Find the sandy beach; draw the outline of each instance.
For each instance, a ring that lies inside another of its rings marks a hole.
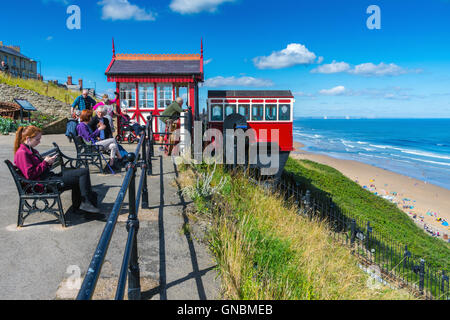
[[[392,201],[423,229],[425,224],[432,229],[435,233],[439,232],[439,238],[444,240],[446,235],[450,236],[450,227],[442,226],[442,222],[437,221],[438,218],[444,219],[450,223],[450,190],[380,168],[375,167],[358,161],[336,159],[325,155],[315,154],[302,150],[303,144],[295,141],[294,146],[297,150],[291,153],[292,157],[298,159],[306,159],[327,165],[336,169],[347,177],[356,182],[363,187],[365,186],[370,192],[389,196],[393,198]],[[427,212],[431,212],[436,213],[437,217],[428,215]],[[404,208],[404,206],[413,207],[413,208]]]

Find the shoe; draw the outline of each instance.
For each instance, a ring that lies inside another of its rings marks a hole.
[[[86,201],[82,202],[79,209],[86,212],[94,214],[99,214],[100,212],[100,210],[92,205],[89,201]]]

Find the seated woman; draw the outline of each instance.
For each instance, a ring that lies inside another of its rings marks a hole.
[[[56,174],[51,171],[51,167],[55,161],[57,156],[42,158],[37,150],[33,149],[41,142],[42,130],[34,126],[25,127],[21,127],[17,130],[14,148],[14,162],[16,166],[21,172],[26,179],[37,181],[46,180],[59,179],[63,181],[65,185],[74,188],[78,188],[81,195],[81,202],[80,209],[89,213],[98,214],[100,211],[89,200],[89,196],[92,192],[89,170],[85,168],[77,169],[66,169],[63,173]]]
[[[110,149],[110,160],[109,164],[112,168],[119,169],[119,164],[115,161],[116,157],[120,162],[122,159],[116,140],[113,138],[103,140],[99,140],[100,132],[101,130],[105,130],[106,126],[101,122],[98,123],[98,128],[93,132],[89,125],[88,125],[92,117],[92,110],[83,110],[80,116],[80,122],[77,127],[77,132],[80,137],[82,137],[86,144],[90,144],[92,143],[99,146],[104,149]],[[107,166],[104,171],[109,172]]]

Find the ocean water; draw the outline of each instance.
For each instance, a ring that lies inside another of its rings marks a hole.
[[[450,189],[450,119],[295,119],[294,124],[294,140],[304,143],[306,151],[328,155],[336,158],[343,159],[355,160],[382,168]]]

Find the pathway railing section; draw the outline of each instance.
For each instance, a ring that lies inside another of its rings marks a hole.
[[[383,278],[399,287],[409,287],[420,297],[427,299],[450,300],[449,270],[441,270],[431,265],[423,259],[414,255],[408,250],[408,246],[397,242],[382,234],[371,226],[371,222],[354,216],[350,211],[344,210],[335,205],[332,198],[319,193],[313,193],[295,179],[295,174],[284,172],[276,188],[285,196],[286,200],[294,201],[298,208],[298,214],[314,219],[326,220],[331,229],[333,238],[352,248],[352,252],[359,257],[363,267],[373,273],[379,274],[379,278]]]
[[[148,196],[147,176],[149,173],[148,168],[151,161],[149,154],[151,140],[147,134],[150,125],[149,121],[145,127],[142,127],[142,134],[135,152],[128,154],[128,161],[127,172],[120,190],[89,266],[76,300],[87,300],[91,299],[94,293],[96,285],[100,275],[102,266],[109,247],[110,242],[116,226],[119,214],[121,211],[125,197],[128,191],[129,209],[129,213],[126,228],[128,232],[127,242],[124,250],[124,254],[115,297],[116,301],[124,298],[126,284],[128,280],[128,299],[133,300],[140,300],[141,296],[140,277],[140,270],[138,260],[138,255],[137,236],[139,228],[138,214],[140,205],[142,201],[142,208],[148,208],[149,203]],[[141,173],[137,193],[136,190],[136,173],[140,167]]]

